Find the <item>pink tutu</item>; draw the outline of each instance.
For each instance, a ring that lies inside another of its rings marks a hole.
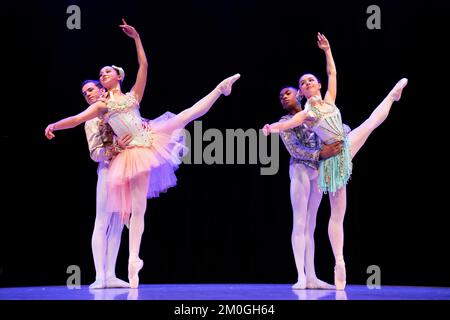
[[[126,149],[120,153],[111,161],[108,173],[108,211],[121,213],[123,223],[127,220],[132,210],[132,188],[139,188],[132,183],[140,178],[140,175],[148,175],[148,183],[146,183],[146,190],[138,190],[139,193],[147,194],[147,198],[159,197],[159,194],[176,185],[177,179],[174,172],[177,170],[182,158],[185,154],[187,149],[184,144],[183,134],[169,134],[161,130],[153,130],[151,123],[159,121],[158,119],[150,121],[149,130],[149,135],[152,141],[150,147],[131,147]],[[171,118],[173,114],[167,113],[159,118]]]

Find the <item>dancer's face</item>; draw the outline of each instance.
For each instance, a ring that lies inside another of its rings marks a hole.
[[[108,66],[101,68],[99,76],[101,84],[107,89],[110,89],[117,85],[122,79],[121,77],[115,69],[109,66]]]
[[[104,89],[100,89],[96,84],[92,82],[87,82],[82,88],[82,93],[87,103],[90,105],[97,101],[104,92]]]
[[[280,91],[279,98],[281,103],[283,107],[283,109],[290,111],[291,110],[298,104],[297,101],[296,97],[297,91],[296,89],[291,87],[286,87],[288,88],[284,88]]]
[[[316,95],[320,95],[321,84],[315,76],[311,74],[305,74],[300,78],[299,83],[299,89],[304,96],[308,99],[313,96]]]

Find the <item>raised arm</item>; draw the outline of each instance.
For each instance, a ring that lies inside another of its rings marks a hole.
[[[52,131],[68,129],[75,127],[84,122],[94,118],[98,116],[105,111],[106,107],[103,101],[98,101],[91,105],[86,110],[82,112],[77,115],[66,118],[59,121],[55,123],[48,125],[45,130],[45,134],[48,139],[51,139],[55,137]]]
[[[134,39],[136,47],[139,66],[138,72],[137,74],[136,81],[131,91],[136,97],[139,102],[141,101],[143,96],[146,84],[147,78],[147,74],[148,64],[145,52],[139,35],[135,28],[127,24],[122,18],[123,24],[119,26],[121,27],[125,34]]]
[[[327,103],[335,104],[335,102],[337,91],[337,79],[336,75],[337,75],[335,63],[332,54],[329,42],[324,35],[318,33],[317,38],[318,39],[317,43],[320,49],[324,51],[326,58],[327,67],[328,85],[327,91],[325,95],[324,101],[329,102]]]

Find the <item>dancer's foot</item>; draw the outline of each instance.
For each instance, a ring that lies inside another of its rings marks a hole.
[[[301,290],[306,289],[306,278],[305,274],[300,274],[298,277],[298,281],[292,287],[292,289],[297,290]]]
[[[232,86],[236,80],[237,81],[240,77],[240,74],[235,74],[235,75],[224,80],[216,87],[220,92],[222,94],[226,96],[228,96],[231,92]]]
[[[401,97],[402,91],[407,84],[408,83],[408,79],[406,78],[402,78],[401,80],[397,82],[397,83],[388,95],[395,101],[399,101]]]
[[[130,284],[116,277],[111,277],[106,279],[106,287],[109,288],[129,288],[130,286]]]
[[[102,289],[106,288],[105,280],[103,279],[96,279],[96,281],[89,286],[89,289]]]
[[[346,285],[346,273],[345,264],[344,260],[337,260],[336,263],[334,273],[334,280],[336,288],[336,290],[344,290]]]
[[[132,261],[129,261],[128,269],[128,273],[130,288],[138,288],[139,284],[139,278],[138,274],[141,269],[142,269],[143,265],[143,261],[140,259]]]
[[[306,286],[307,289],[314,289],[329,290],[333,290],[337,288],[333,285],[327,283],[317,278],[313,278],[315,279],[307,279]]]
[[[295,290],[302,290],[306,289],[306,283],[304,282],[298,281],[298,282],[293,285],[292,284],[292,289]]]

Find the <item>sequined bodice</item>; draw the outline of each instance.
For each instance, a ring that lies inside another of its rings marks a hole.
[[[107,105],[108,112],[105,115],[105,119],[110,125],[117,136],[121,138],[127,134],[130,134],[133,138],[129,145],[130,146],[143,146],[147,147],[151,145],[152,140],[149,131],[144,128],[139,110],[139,105],[134,95],[127,93],[122,101],[108,100]]]
[[[345,133],[342,122],[341,114],[338,108],[334,105],[325,103],[326,111],[321,111],[317,108],[312,106],[308,101],[305,106],[305,110],[311,110],[315,115],[317,119],[313,123],[312,129],[319,137],[325,144],[330,144],[337,141],[344,141]]]

